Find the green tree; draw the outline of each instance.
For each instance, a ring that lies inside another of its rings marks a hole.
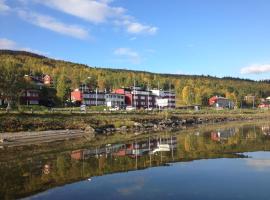
[[[25,70],[23,70],[22,65],[12,62],[1,62],[0,65],[0,93],[6,100],[8,104],[7,108],[10,109],[11,107],[11,102],[13,102],[19,104],[19,100],[24,88],[26,87],[26,82],[24,77],[25,73]]]
[[[63,103],[69,98],[70,92],[70,82],[68,78],[63,74],[61,74],[57,81],[57,85],[56,88],[57,92],[57,96],[59,99],[61,103]]]
[[[193,88],[190,86],[185,86],[182,91],[182,97],[183,101],[186,105],[193,104],[195,101],[195,93],[194,88]]]

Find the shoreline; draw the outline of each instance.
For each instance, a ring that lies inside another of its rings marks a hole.
[[[185,130],[189,128],[196,128],[196,126],[201,125],[205,126],[212,125],[224,124],[232,122],[249,122],[261,120],[264,121],[270,119],[270,113],[251,115],[246,114],[228,115],[176,115],[165,116],[165,118],[159,116],[143,115],[131,115],[120,118],[116,118],[112,121],[109,121],[109,117],[103,119],[103,123],[96,119],[95,124],[90,116],[81,116],[77,118],[73,117],[73,121],[68,121],[72,116],[56,121],[47,121],[47,125],[43,127],[43,131],[39,126],[38,128],[26,131],[24,130],[12,132],[7,131],[0,133],[0,146],[23,146],[35,144],[50,143],[48,142],[70,140],[79,138],[83,138],[89,141],[93,141],[100,136],[105,136],[105,137],[118,134],[121,135],[126,135],[135,136],[143,134],[154,134],[165,131],[178,131]],[[25,115],[22,119],[21,123],[25,123],[32,119],[31,124],[27,124],[27,126],[40,124],[40,122],[45,123],[45,121],[51,119],[47,116],[43,116],[43,121],[39,121],[42,119],[36,120],[37,116],[33,120],[33,116],[28,116],[29,120]],[[65,123],[61,125],[57,124],[58,129],[53,129],[53,125],[58,123]],[[9,118],[5,119],[9,121]],[[62,126],[66,124],[68,126]]]

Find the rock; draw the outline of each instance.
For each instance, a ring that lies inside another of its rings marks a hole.
[[[188,119],[186,121],[187,124],[191,124],[195,123],[195,120],[192,118]]]
[[[95,129],[90,126],[87,126],[84,131],[85,133],[90,134],[94,134],[95,133]]]
[[[134,134],[137,136],[138,135],[142,134],[142,132],[135,132]]]
[[[134,126],[141,127],[142,127],[142,124],[137,122],[134,122]]]
[[[110,128],[106,128],[106,132],[112,132],[112,129]]]
[[[199,124],[203,123],[203,121],[200,117],[199,119],[198,117],[197,122]]]
[[[149,128],[155,127],[154,126],[154,124],[152,123],[148,123],[144,124],[144,127]]]
[[[94,138],[95,138],[95,133],[96,133],[95,129],[90,126],[87,126],[84,131],[85,135],[86,138],[90,140]]]

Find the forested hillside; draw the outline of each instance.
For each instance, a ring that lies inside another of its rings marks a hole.
[[[65,83],[69,88],[73,89],[79,86],[80,83],[89,83],[93,88],[97,87],[101,89],[113,90],[113,89],[124,86],[127,87],[133,85],[134,79],[137,85],[145,87],[149,84],[151,88],[157,88],[159,86],[164,89],[168,89],[171,83],[171,88],[176,91],[177,105],[202,104],[206,104],[208,98],[214,95],[221,95],[231,99],[238,103],[247,95],[256,95],[258,98],[270,96],[270,84],[266,82],[261,82],[228,77],[223,78],[219,78],[208,76],[176,75],[170,74],[160,74],[140,71],[136,71],[117,69],[102,68],[84,65],[75,63],[52,59],[42,56],[27,52],[3,50],[0,50],[0,66],[16,66],[18,69],[18,73],[23,70],[25,73],[40,74],[48,74],[52,76],[54,80],[55,89],[61,84]]]

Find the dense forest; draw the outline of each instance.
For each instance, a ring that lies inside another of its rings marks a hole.
[[[148,85],[152,88],[161,88],[165,90],[171,87],[171,88],[175,90],[177,106],[182,105],[201,104],[206,105],[209,98],[214,95],[224,96],[232,100],[239,105],[246,95],[255,95],[257,99],[270,96],[270,86],[268,81],[255,81],[247,79],[242,79],[229,77],[219,78],[210,76],[161,74],[142,71],[138,71],[119,69],[101,68],[75,63],[52,59],[32,53],[20,51],[0,50],[0,83],[0,90],[2,86],[5,78],[4,72],[11,68],[20,76],[24,73],[35,75],[48,74],[52,76],[54,80],[54,87],[57,91],[58,97],[64,99],[67,94],[69,89],[77,88],[80,84],[85,83],[89,85],[93,89],[97,87],[101,90],[107,89],[107,91],[120,87],[125,87],[132,86],[135,79],[137,86],[147,87]],[[2,80],[1,80],[1,72],[2,74]]]

